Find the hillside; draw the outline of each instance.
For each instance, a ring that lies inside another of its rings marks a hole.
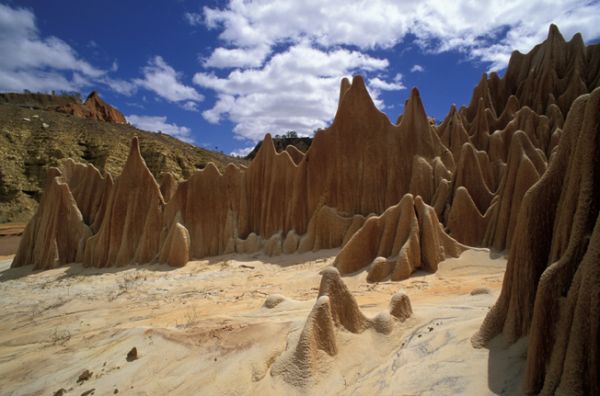
[[[305,153],[309,149],[312,142],[312,137],[299,137],[295,135],[286,135],[282,136],[276,135],[272,140],[275,148],[277,152],[281,152],[287,149],[288,146],[292,146],[302,153]],[[250,160],[254,159],[259,151],[264,141],[259,141],[249,154],[244,157],[245,159]],[[290,150],[294,150],[289,148],[288,153]]]
[[[3,93],[0,98],[0,174],[0,223],[20,221],[27,221],[33,214],[37,205],[48,168],[59,164],[62,159],[71,158],[81,162],[87,162],[114,175],[120,174],[128,154],[130,141],[134,135],[139,136],[142,155],[154,176],[158,178],[162,172],[171,172],[179,179],[187,178],[197,169],[202,169],[211,161],[221,170],[229,162],[244,164],[243,160],[202,149],[180,141],[166,134],[146,132],[127,124],[110,123],[57,112],[53,107],[72,106],[76,102],[68,97],[45,95],[31,95],[27,104],[23,104],[23,95],[11,96]]]

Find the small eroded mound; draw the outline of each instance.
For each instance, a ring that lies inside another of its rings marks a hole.
[[[272,376],[281,376],[288,383],[294,386],[304,386],[316,379],[317,374],[327,372],[328,368],[327,360],[338,354],[338,344],[336,340],[336,329],[341,328],[355,334],[359,334],[370,328],[381,334],[390,334],[393,330],[395,322],[406,320],[412,313],[410,301],[405,294],[399,293],[393,296],[390,305],[390,312],[383,312],[371,319],[367,318],[360,309],[356,300],[343,281],[338,270],[332,267],[323,269],[318,298],[309,315],[294,347],[287,350],[281,358],[275,362],[271,371]],[[273,295],[265,300],[265,305],[283,301],[283,296]]]

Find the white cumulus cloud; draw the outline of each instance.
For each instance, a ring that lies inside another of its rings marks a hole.
[[[56,37],[41,37],[37,27],[34,14],[29,9],[19,8],[12,8],[8,5],[0,4],[0,57],[0,90],[19,91],[26,89],[33,91],[66,90],[76,90],[94,80],[102,77],[106,72],[93,66],[79,57],[75,51],[68,44]]]
[[[192,87],[184,84],[180,81],[180,74],[176,72],[174,68],[167,64],[161,56],[154,56],[143,69],[143,78],[134,80],[135,84],[148,90],[152,91],[159,96],[171,102],[190,101],[199,102],[205,98]]]
[[[234,70],[225,77],[219,77],[210,73],[197,73],[193,79],[194,83],[202,87],[214,90],[217,94],[217,100],[213,107],[203,112],[203,117],[209,122],[218,123],[224,116],[235,123],[234,131],[237,137],[254,141],[261,140],[265,133],[281,134],[293,130],[302,135],[309,135],[318,128],[325,127],[327,122],[331,120],[336,110],[339,91],[340,77],[349,75],[357,71],[379,71],[388,67],[388,60],[372,57],[353,50],[339,49],[327,52],[316,49],[304,44],[297,44],[274,56],[260,69]],[[379,85],[392,89],[400,89],[400,83],[388,83],[379,79]]]
[[[242,157],[242,158],[246,156],[253,150],[255,146],[253,144],[252,146],[244,147],[230,152],[229,155],[233,156]]]
[[[413,65],[410,71],[414,73],[415,72],[424,72],[424,67],[418,64],[414,64],[416,65]]]
[[[204,24],[209,28],[222,30],[219,37],[231,47],[245,48],[290,43],[306,40],[325,48],[343,45],[352,45],[362,50],[390,48],[402,42],[409,33],[415,36],[422,48],[431,51],[459,50],[474,58],[491,63],[493,68],[504,68],[512,50],[527,51],[536,43],[544,39],[549,23],[556,23],[567,37],[579,31],[588,39],[600,37],[600,25],[596,21],[600,11],[600,2],[585,0],[494,0],[477,2],[465,0],[461,1],[432,0],[414,1],[380,0],[351,3],[342,0],[320,1],[271,0],[255,1],[231,0],[225,8],[204,8]]]
[[[188,127],[176,125],[175,123],[167,123],[167,116],[130,115],[126,117],[127,121],[136,127],[145,131],[160,132],[168,134],[178,139],[190,143],[194,142],[190,135],[192,131]]]
[[[512,0],[469,1],[423,0],[418,2],[403,0],[375,0],[356,2],[341,0],[322,1],[318,0],[231,0],[224,6],[203,7],[203,11],[186,17],[190,24],[218,31],[220,42],[202,62],[203,70],[194,76],[193,83],[215,92],[216,102],[201,114],[212,124],[227,119],[235,124],[234,131],[237,137],[258,141],[266,132],[281,133],[291,129],[306,134],[329,123],[335,112],[340,78],[356,72],[367,74],[367,83],[377,105],[382,108],[386,106],[379,98],[380,92],[404,89],[402,74],[397,74],[389,81],[385,77],[389,72],[389,60],[381,55],[410,39],[425,53],[458,51],[471,60],[486,62],[491,71],[505,68],[512,50],[529,51],[533,45],[544,40],[550,23],[556,23],[567,38],[579,31],[588,40],[600,37],[600,24],[596,21],[600,11],[600,2],[585,0]],[[422,64],[405,67],[414,73],[424,71]]]

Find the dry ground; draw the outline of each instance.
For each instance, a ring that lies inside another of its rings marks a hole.
[[[269,370],[287,348],[292,348],[317,295],[320,280],[319,271],[332,263],[337,249],[315,253],[268,258],[236,255],[191,262],[179,270],[157,265],[103,269],[89,269],[77,264],[53,270],[32,273],[30,268],[9,269],[10,260],[0,260],[0,395],[50,395],[62,388],[70,395],[79,395],[94,388],[96,395],[119,393],[130,395],[346,394],[423,395],[458,394],[481,395],[517,392],[524,355],[523,342],[506,349],[498,338],[491,349],[472,349],[469,339],[498,295],[506,262],[504,257],[496,257],[487,251],[466,251],[460,258],[444,261],[436,274],[417,273],[405,281],[367,284],[365,272],[343,278],[368,317],[388,309],[389,298],[401,289],[412,299],[414,317],[396,327],[390,335],[382,335],[371,329],[357,335],[342,329],[336,330],[339,354],[319,359],[320,373],[304,388],[292,387]],[[262,306],[268,294],[286,295],[287,300],[272,310]],[[139,359],[129,362],[125,356],[132,347],[137,347]],[[91,379],[78,383],[78,378],[85,369],[92,372]],[[487,287],[479,294],[471,295],[472,290]]]

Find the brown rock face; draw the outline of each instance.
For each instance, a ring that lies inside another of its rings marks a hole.
[[[458,167],[452,177],[452,191],[445,206],[436,201],[436,210],[447,226],[451,236],[464,243],[477,246],[487,246],[499,250],[509,249],[523,195],[543,174],[547,166],[547,162],[561,140],[564,118],[577,96],[590,92],[600,84],[600,45],[585,46],[580,34],[575,35],[569,43],[565,41],[556,27],[551,25],[547,40],[532,49],[528,54],[513,53],[504,77],[500,78],[493,72],[490,76],[484,75],[474,90],[470,105],[457,111],[453,108],[437,130],[442,142],[450,148]],[[474,224],[474,229],[466,230],[460,223]]]
[[[126,120],[123,114],[113,107],[101,99],[96,91],[92,91],[83,104],[83,106],[90,112],[88,117],[103,121],[122,124],[126,123]]]
[[[158,184],[146,166],[140,154],[138,140],[134,137],[131,147],[131,151],[123,172],[115,182],[107,201],[105,213],[97,233],[87,241],[85,248],[84,265],[102,267],[109,266],[121,266],[130,263],[148,263],[154,259],[158,253],[160,244],[160,236],[162,228],[162,211],[165,204]]]
[[[79,100],[70,102],[56,107],[53,109],[58,112],[73,115],[77,117],[95,119],[95,120],[121,124],[125,124],[126,120],[123,114],[100,98],[99,94],[93,90],[82,104]]]
[[[13,261],[12,267],[18,267],[31,264],[36,269],[50,269],[62,264],[81,261],[82,248],[85,240],[93,234],[90,228],[86,225],[68,186],[58,169],[54,168],[49,172],[47,185],[38,210],[25,229],[20,245]]]
[[[511,341],[528,334],[529,342],[525,388],[528,393],[595,394],[600,392],[600,368],[596,354],[600,347],[598,335],[600,306],[599,290],[600,280],[600,188],[600,127],[600,88],[590,94],[579,97],[570,108],[560,145],[550,161],[549,168],[525,195],[516,222],[513,241],[501,295],[474,339],[476,346],[484,343],[501,332]]]

